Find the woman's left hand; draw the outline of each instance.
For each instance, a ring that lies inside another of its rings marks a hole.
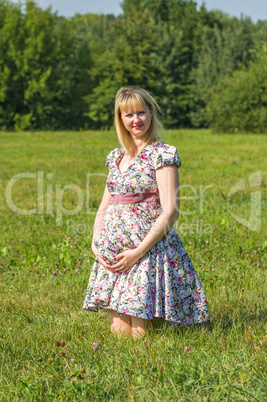
[[[119,261],[113,265],[111,269],[119,273],[128,273],[136,262],[141,258],[140,252],[136,249],[129,249],[122,252],[116,256],[116,260],[113,261]]]

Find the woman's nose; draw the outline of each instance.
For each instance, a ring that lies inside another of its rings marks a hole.
[[[140,120],[140,116],[137,114],[134,115],[134,120],[135,122],[139,122]]]

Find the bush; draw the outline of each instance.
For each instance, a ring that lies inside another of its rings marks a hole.
[[[234,72],[232,76],[224,76],[215,88],[210,102],[207,108],[208,121],[215,132],[228,132],[232,133],[239,132],[255,132],[253,133],[267,132],[267,42],[256,54],[254,61],[249,63],[248,67]]]

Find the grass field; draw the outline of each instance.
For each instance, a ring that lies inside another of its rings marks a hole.
[[[192,260],[206,292],[211,316],[211,327],[204,327],[175,329],[166,325],[154,331],[141,340],[119,339],[110,333],[106,312],[92,313],[81,310],[92,264],[94,259],[90,249],[94,216],[101,199],[107,173],[105,159],[110,150],[118,146],[115,132],[68,132],[0,133],[0,321],[0,401],[191,401],[262,401],[267,399],[266,380],[267,375],[266,364],[267,335],[266,326],[266,230],[266,135],[212,135],[209,131],[167,130],[166,142],[177,147],[183,165],[179,170],[181,189],[181,211],[179,221],[175,226]],[[95,350],[92,343],[98,343],[99,347]]]

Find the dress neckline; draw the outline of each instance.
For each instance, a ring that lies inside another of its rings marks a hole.
[[[116,163],[115,163],[118,170],[121,175],[124,175],[136,161],[137,159],[144,150],[150,146],[151,146],[158,143],[163,142],[159,140],[147,145],[139,151],[135,158],[133,159],[132,163],[128,166],[126,170],[122,172],[121,171],[119,167],[119,163],[121,162],[123,155],[124,157],[125,152],[123,148],[119,148],[120,154],[120,158],[118,162],[116,159]]]

